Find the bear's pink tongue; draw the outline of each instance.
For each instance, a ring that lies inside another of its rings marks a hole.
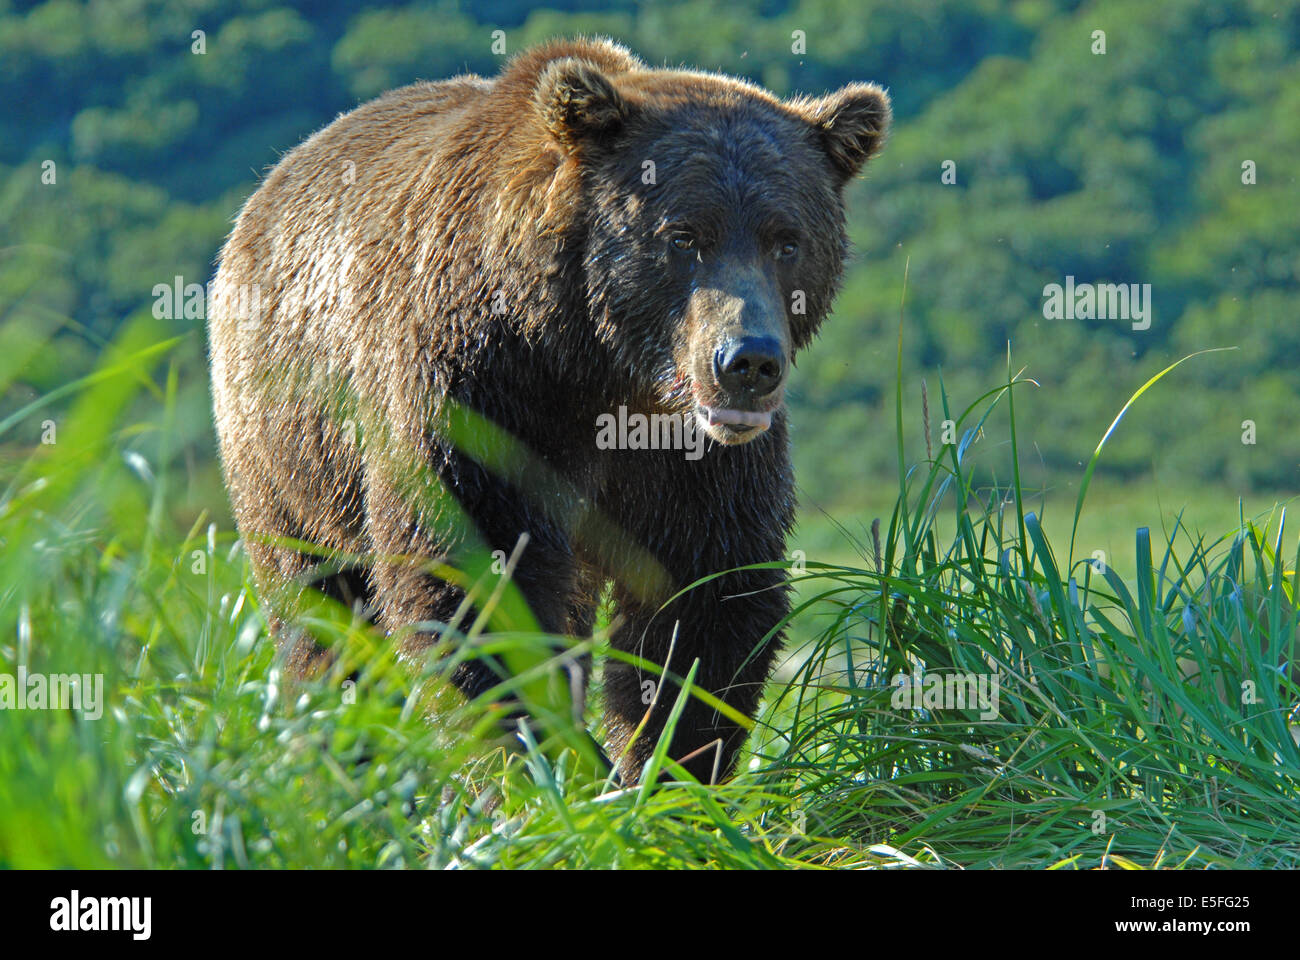
[[[703,409],[707,416],[709,425],[722,424],[733,426],[758,427],[762,431],[770,427],[773,412],[769,411],[761,412],[714,408],[705,406]]]

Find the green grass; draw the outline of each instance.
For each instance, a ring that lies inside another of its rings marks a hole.
[[[64,710],[0,713],[0,865],[12,867],[896,867],[1300,866],[1300,750],[1296,747],[1297,543],[1281,508],[1259,517],[1217,517],[1217,538],[1157,525],[1108,534],[1114,558],[1102,572],[1091,565],[1090,516],[1105,504],[1106,485],[1051,510],[1051,531],[1014,481],[994,497],[977,495],[970,478],[982,444],[1012,439],[1016,378],[974,403],[964,416],[941,391],[936,401],[973,441],[913,465],[902,459],[893,503],[883,504],[876,548],[866,517],[840,517],[839,562],[799,561],[789,657],[770,689],[740,776],[720,787],[676,782],[623,790],[593,774],[558,736],[509,755],[493,743],[494,705],[458,702],[433,675],[412,677],[377,633],[325,604],[310,614],[315,632],[344,652],[339,669],[314,684],[291,686],[280,673],[239,543],[205,518],[182,530],[173,519],[188,486],[182,375],[196,376],[194,344],[158,348],[161,335],[144,320],[127,326],[96,376],[0,425],[6,455],[0,503],[0,672],[103,673],[106,709],[95,721]],[[997,675],[1000,709],[986,720],[977,707],[895,706],[894,679],[927,674]],[[544,639],[523,631],[492,631],[470,626],[469,648],[536,664]],[[563,673],[548,660],[520,682],[530,700]],[[57,444],[30,444],[38,423],[49,415],[59,423]],[[1076,504],[1082,503],[1074,562],[1068,560]],[[676,772],[663,750],[651,762]],[[1079,438],[1081,456],[1098,439]]]

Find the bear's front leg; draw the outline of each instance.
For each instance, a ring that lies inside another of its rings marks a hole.
[[[734,572],[712,579],[664,605],[670,594],[651,597],[625,583],[615,582],[612,646],[664,667],[676,678],[684,678],[697,658],[699,662],[694,683],[752,719],[783,640],[776,629],[789,610],[787,575],[782,567]],[[678,480],[697,492],[708,491],[709,499],[672,498],[672,523],[628,523],[674,580],[674,592],[703,577],[750,564],[781,561],[793,510],[785,462],[755,463],[757,449],[715,448],[701,463],[656,464],[672,471],[667,486]],[[611,756],[626,781],[637,782],[681,690],[677,681],[609,657],[605,667],[605,718]],[[702,782],[716,782],[730,775],[749,730],[692,695],[678,721],[668,754]],[[630,521],[636,512],[630,500],[624,514]],[[644,718],[645,727],[633,737]]]
[[[787,586],[782,571],[764,570],[729,574],[698,587],[660,611],[615,589],[615,603],[619,625],[610,641],[617,648],[664,667],[675,677],[684,678],[697,658],[700,662],[693,682],[748,717],[753,718],[782,640],[782,633],[771,633],[788,610]],[[636,782],[660,735],[681,688],[676,680],[610,658],[605,667],[605,719],[610,738],[609,751],[626,781]],[[676,726],[668,754],[702,782],[715,782],[729,776],[749,731],[697,697],[691,696]],[[629,740],[644,717],[648,722],[629,747]]]
[[[582,587],[576,562],[564,530],[509,483],[453,449],[437,444],[428,469],[437,476],[441,490],[430,496],[390,481],[385,471],[369,469],[365,486],[368,532],[375,555],[371,576],[381,625],[393,633],[403,634],[404,653],[415,658],[439,638],[426,630],[407,631],[415,624],[457,622],[461,631],[467,630],[478,615],[478,609],[463,609],[465,590],[431,572],[434,563],[445,563],[455,569],[472,570],[481,568],[489,555],[510,557],[518,552],[510,580],[524,597],[540,631],[561,636],[571,628]],[[505,669],[484,659],[470,659],[459,664],[448,679],[467,697],[475,697],[509,677]],[[490,595],[493,583],[482,584],[480,598]],[[524,714],[515,712],[508,723]]]

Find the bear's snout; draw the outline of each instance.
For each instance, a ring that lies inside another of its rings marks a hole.
[[[741,444],[756,438],[771,426],[773,414],[782,406],[784,384],[790,367],[791,337],[788,322],[781,308],[781,296],[774,276],[760,264],[732,261],[718,264],[709,277],[693,291],[688,319],[692,329],[690,366],[699,422],[713,439],[724,444]]]
[[[713,350],[707,375],[697,379],[694,393],[698,403],[696,414],[703,428],[715,439],[725,444],[745,443],[770,428],[773,414],[783,404],[783,386],[789,365],[786,350],[781,340],[772,336],[739,334],[724,337]]]
[[[784,379],[786,368],[785,353],[778,339],[767,336],[743,336],[724,341],[714,353],[713,363],[715,379],[725,393],[736,398],[765,398],[780,386]]]

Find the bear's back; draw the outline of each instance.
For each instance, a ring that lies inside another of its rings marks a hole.
[[[491,88],[491,82],[477,77],[461,77],[444,81],[418,83],[399,88],[342,115],[288,153],[278,162],[243,208],[220,259],[224,268],[232,256],[246,255],[265,265],[286,255],[313,226],[346,233],[374,221],[377,210],[398,199],[414,174],[434,162],[447,134]]]

